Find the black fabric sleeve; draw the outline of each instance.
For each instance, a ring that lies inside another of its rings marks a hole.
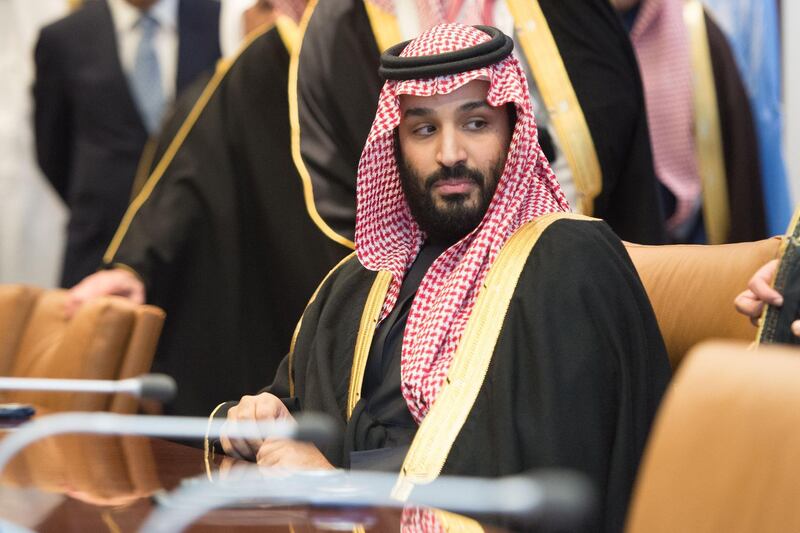
[[[537,245],[527,282],[536,288],[540,298],[526,298],[525,312],[533,316],[536,326],[524,331],[540,365],[530,373],[539,400],[534,407],[522,406],[522,413],[529,409],[530,422],[543,421],[548,430],[543,451],[560,465],[571,466],[587,473],[599,488],[602,530],[622,531],[635,476],[652,421],[671,374],[665,348],[651,306],[633,265],[619,240],[604,223],[556,222],[542,237]]]
[[[758,141],[749,99],[731,49],[724,34],[707,12],[705,18],[718,103],[721,130],[723,139],[724,160],[727,177],[731,224],[728,242],[736,242],[760,240],[767,236],[766,217],[763,196]]]
[[[170,282],[180,270],[185,256],[183,250],[191,244],[193,235],[208,233],[200,229],[207,223],[206,210],[199,191],[191,178],[195,173],[195,162],[189,153],[180,150],[170,166],[169,174],[162,179],[136,214],[126,232],[121,245],[110,262],[112,266],[121,263],[134,270],[144,282],[148,294],[168,294]]]
[[[35,81],[33,87],[34,109],[34,122],[37,158],[42,171],[61,197],[66,200],[69,188],[69,181],[72,126],[69,96],[64,73],[64,59],[59,52],[61,48],[51,28],[43,28],[35,49]]]
[[[258,394],[265,393],[270,393],[279,398],[284,404],[290,412],[295,413],[300,411],[300,405],[297,397],[291,394],[290,379],[290,361],[293,355],[286,355],[281,362],[276,372],[274,381],[269,385],[258,391]]]
[[[335,232],[353,240],[355,228],[355,207],[357,165],[375,114],[381,81],[378,77],[379,53],[361,0],[325,0],[317,5],[311,17],[302,42],[298,69],[297,90],[302,158],[311,179],[316,207],[321,217]]]
[[[607,0],[538,0],[550,27],[589,128],[602,172],[603,190],[595,200],[593,216],[606,220],[617,235],[622,239],[645,244],[664,244],[667,239],[653,162],[645,109],[644,92],[634,51],[620,19]]]

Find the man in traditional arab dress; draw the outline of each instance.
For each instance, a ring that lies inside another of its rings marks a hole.
[[[617,14],[606,0],[565,1],[561,0],[326,0],[310,3],[312,11],[306,25],[297,61],[296,91],[290,92],[298,121],[293,125],[295,158],[301,173],[309,177],[312,193],[307,199],[316,224],[332,239],[352,248],[356,221],[356,169],[375,111],[382,82],[377,74],[380,52],[401,41],[412,38],[437,23],[488,24],[499,28],[519,43],[514,52],[526,73],[539,128],[539,142],[574,212],[604,219],[622,240],[655,245],[667,241],[652,159],[642,85],[633,49]]]
[[[496,28],[445,24],[389,50],[382,59],[383,86],[377,113],[359,164],[356,252],[341,262],[322,283],[302,317],[291,352],[282,363],[272,384],[258,395],[219,405],[212,416],[225,416],[232,431],[241,420],[287,418],[300,411],[322,411],[339,420],[344,438],[324,448],[284,440],[248,441],[221,439],[225,452],[270,466],[316,469],[338,467],[400,471],[399,487],[409,488],[443,474],[499,476],[545,467],[571,468],[586,473],[599,489],[602,505],[599,529],[621,531],[633,481],[654,413],[671,372],[649,300],[620,241],[603,221],[568,213],[568,204],[540,147],[526,79],[519,62],[510,53],[514,43]]]

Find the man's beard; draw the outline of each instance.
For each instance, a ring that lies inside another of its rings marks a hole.
[[[402,156],[398,154],[397,161],[402,187],[412,215],[422,231],[426,233],[431,242],[449,246],[464,237],[480,224],[488,208],[503,170],[504,161],[498,161],[492,169],[489,179],[480,171],[462,164],[451,167],[443,167],[426,177],[424,183],[418,173],[408,166]],[[477,206],[466,206],[469,196],[464,194],[454,194],[441,197],[446,206],[437,206],[431,193],[433,186],[439,181],[454,178],[464,178],[472,180],[479,187]]]

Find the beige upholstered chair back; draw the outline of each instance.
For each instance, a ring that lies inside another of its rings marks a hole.
[[[66,290],[45,291],[30,287],[9,285],[0,287],[0,371],[6,376],[95,379],[121,379],[149,371],[164,318],[164,312],[153,306],[138,306],[125,299],[117,297],[104,297],[88,302],[69,320],[64,313]],[[98,411],[103,410],[125,413],[135,412],[137,404],[135,399],[92,394],[25,392],[2,393],[3,400],[32,403],[51,411],[78,410]]]
[[[642,280],[654,309],[667,349],[672,366],[676,369],[688,350],[699,342],[716,338],[755,341],[756,330],[747,318],[736,312],[733,303],[735,297],[746,288],[749,280],[759,267],[777,256],[782,239],[772,238],[761,241],[722,245],[688,245],[648,246],[626,243],[626,247]]]
[[[703,344],[692,350],[674,378],[657,417],[641,466],[628,518],[627,533],[665,533],[682,532],[705,533],[783,532],[800,530],[800,367],[800,349],[785,347],[765,346],[754,352],[747,350],[748,343],[716,342]]]

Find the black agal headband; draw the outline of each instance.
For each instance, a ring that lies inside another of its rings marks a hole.
[[[397,80],[424,79],[470,71],[498,63],[510,55],[513,50],[514,44],[513,40],[498,29],[492,26],[476,25],[474,27],[489,35],[492,39],[477,45],[459,50],[434,55],[414,57],[400,57],[401,53],[411,41],[406,41],[393,46],[388,49],[381,55],[380,62],[379,75],[386,80]]]

